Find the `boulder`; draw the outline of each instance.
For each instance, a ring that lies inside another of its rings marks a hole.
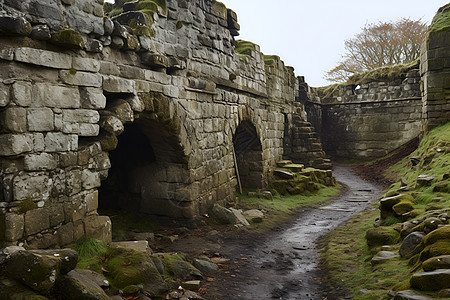
[[[148,241],[144,240],[140,240],[142,241],[128,241],[116,242],[112,242],[110,246],[112,248],[125,248],[148,253],[148,254],[152,254],[152,250],[149,246]]]
[[[413,203],[410,201],[406,200],[402,200],[402,201],[393,206],[392,209],[398,216],[402,216],[402,215],[411,211],[415,208],[413,208]]]
[[[245,226],[249,226],[250,225],[246,218],[242,215],[242,211],[241,210],[237,210],[232,208],[230,208],[230,211],[234,214],[236,218],[239,222],[241,224]]]
[[[218,270],[218,266],[214,263],[209,261],[198,259],[194,259],[193,262],[194,267],[195,267],[200,271],[206,273],[212,273],[217,271]]]
[[[401,202],[402,201],[408,201],[412,202],[414,199],[411,195],[407,194],[399,194],[401,195],[396,195],[380,199],[380,209],[386,211],[387,211],[391,210],[393,206]]]
[[[423,239],[425,235],[419,232],[413,232],[410,234],[404,239],[399,251],[400,256],[404,258],[404,257],[408,257],[414,253],[414,249],[418,246]]]
[[[57,249],[53,250],[31,250],[30,252],[35,254],[42,255],[52,256],[59,259],[60,263],[60,272],[62,275],[66,274],[75,268],[78,262],[78,254],[75,250],[71,249]]]
[[[404,290],[406,291],[401,291],[395,294],[397,295],[394,296],[394,300],[429,300],[433,299],[416,291],[412,290]]]
[[[417,273],[412,276],[410,280],[411,287],[421,290],[428,291],[435,291],[450,288],[450,269],[439,269],[429,272],[423,272]]]
[[[427,175],[419,175],[416,181],[418,187],[429,186],[431,185],[432,181],[436,178],[435,176]]]
[[[43,255],[21,250],[13,253],[11,255],[7,261],[5,269],[7,276],[14,279],[39,292],[43,294],[48,294],[53,288],[60,273],[60,268],[61,260],[57,257],[47,255]]]
[[[192,280],[203,279],[203,277],[200,271],[191,264],[185,261],[173,259],[171,260],[166,261],[167,271],[176,278],[183,280]]]
[[[230,210],[219,205],[220,204],[215,204],[213,207],[211,212],[211,216],[217,220],[219,222],[225,224],[236,224],[238,220],[235,214]]]
[[[194,280],[190,281],[187,281],[182,283],[182,286],[184,289],[198,291],[200,287],[200,280]]]
[[[439,240],[448,239],[450,239],[450,225],[446,225],[446,226],[440,228],[433,231],[425,236],[424,241],[425,245],[429,245],[434,243]]]
[[[437,269],[450,269],[450,255],[445,255],[441,256],[433,257],[423,262],[422,267],[425,271],[433,271]]]
[[[429,217],[431,218],[427,218],[424,222],[424,226],[428,228],[430,232],[438,228],[439,225],[443,223],[442,222],[439,218],[435,217]]]
[[[264,218],[264,214],[261,210],[255,209],[251,209],[253,210],[248,210],[243,212],[243,215],[251,218],[258,217],[262,218],[263,216]]]
[[[398,258],[399,256],[397,253],[389,251],[380,251],[372,258],[371,262],[372,266],[379,264],[391,259]]]
[[[295,175],[291,172],[290,172],[283,170],[279,169],[275,169],[274,171],[274,175],[282,179],[293,179]]]
[[[92,271],[86,270],[72,270],[60,280],[58,282],[55,289],[56,293],[64,296],[64,299],[72,300],[81,299],[90,299],[94,300],[97,299],[101,299],[105,300],[110,299],[104,291],[99,284],[106,285],[107,283],[103,276]]]
[[[385,245],[389,245],[396,244],[400,239],[400,235],[397,231],[392,228],[388,227],[378,227],[376,228],[372,228],[366,231],[366,237],[367,243],[369,247]]]

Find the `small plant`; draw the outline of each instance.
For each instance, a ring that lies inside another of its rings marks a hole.
[[[83,237],[83,238],[79,240],[75,246],[75,249],[78,253],[81,258],[90,258],[96,256],[100,256],[105,254],[107,249],[105,245],[102,241],[92,238]]]

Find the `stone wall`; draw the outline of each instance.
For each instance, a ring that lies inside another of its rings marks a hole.
[[[394,80],[388,81],[379,81],[358,85],[341,85],[332,90],[327,91],[328,95],[320,94],[316,91],[310,92],[308,97],[298,100],[305,104],[308,120],[319,128],[324,149],[327,154],[337,158],[368,160],[381,157],[419,136],[422,130],[422,101],[420,87],[420,78],[418,69],[411,69]]]
[[[237,160],[243,167],[244,183],[250,187],[267,187],[274,162],[283,159],[285,124],[293,119],[295,82],[293,69],[285,66],[279,58],[273,57],[267,65],[258,49],[243,58],[234,52],[234,36],[238,34],[237,15],[219,2],[208,0],[186,1],[168,1],[151,15],[130,9],[112,20],[99,13],[103,0],[72,1],[68,0],[20,1],[5,0],[0,2],[0,117],[0,240],[10,244],[24,242],[34,249],[68,245],[84,235],[111,240],[109,217],[98,216],[97,207],[124,209],[179,218],[192,218],[208,210],[214,203],[233,200],[237,183],[233,149],[240,149]],[[236,138],[237,130],[244,124],[251,124],[253,142],[250,148],[242,147],[247,142]]]
[[[450,30],[449,26],[436,31],[433,24],[426,40],[422,45],[421,56],[421,65],[420,72],[422,77],[424,94],[423,95],[423,113],[425,130],[430,130],[437,126],[450,120]],[[448,17],[450,6],[446,5],[439,10],[435,18],[445,15]]]

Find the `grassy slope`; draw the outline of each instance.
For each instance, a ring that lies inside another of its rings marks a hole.
[[[326,237],[322,251],[324,266],[328,268],[330,277],[335,284],[346,289],[357,299],[388,299],[387,292],[397,284],[411,277],[411,267],[406,259],[397,259],[372,267],[370,263],[373,254],[366,245],[365,234],[368,228],[372,228],[375,220],[379,215],[376,204],[371,209],[355,216],[349,221]],[[450,173],[450,122],[435,129],[423,138],[418,149],[409,156],[390,168],[387,172],[387,176],[397,180],[385,194],[394,193],[400,186],[399,178],[404,177],[411,185],[411,193],[415,199],[414,208],[422,213],[429,209],[450,207],[450,197],[448,193],[437,193],[432,191],[435,185],[443,181],[443,175]],[[413,188],[417,176],[422,174],[436,176],[431,187]],[[413,156],[419,158],[420,164],[412,169],[409,158]],[[398,250],[400,244],[393,246],[392,251]],[[439,202],[433,202],[433,198],[441,198]]]

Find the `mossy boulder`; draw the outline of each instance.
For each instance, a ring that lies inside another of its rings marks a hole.
[[[403,200],[401,201],[392,207],[392,209],[395,213],[396,215],[400,216],[413,210],[413,204],[411,201],[407,200]]]
[[[438,192],[449,193],[450,191],[450,183],[448,182],[438,182],[440,183],[436,183],[433,188],[433,192]]]
[[[162,258],[166,273],[171,277],[181,280],[203,279],[202,273],[190,263],[186,261],[181,257],[177,255],[164,255],[163,260]]]
[[[401,195],[396,195],[380,199],[380,209],[385,211],[389,211],[390,210],[396,205],[403,201],[408,201],[412,203],[414,200],[414,199],[411,195],[407,194],[399,194]]]
[[[446,225],[448,226],[445,226],[433,231],[425,236],[424,240],[424,244],[426,245],[430,245],[433,244],[438,241],[447,239],[450,240],[450,225]]]
[[[398,243],[400,240],[400,235],[397,231],[390,227],[379,227],[375,228],[372,228],[366,231],[366,237],[367,245],[370,247],[385,245],[390,245]]]
[[[64,29],[60,31],[52,34],[51,39],[52,42],[59,45],[66,47],[75,48],[81,49],[85,47],[85,41],[82,35],[78,32],[71,29]]]
[[[410,279],[411,287],[421,290],[426,291],[437,291],[443,289],[450,288],[450,269],[440,269],[435,271],[427,272],[422,272],[414,274]]]
[[[444,240],[440,240],[430,245],[426,246],[422,252],[420,254],[420,260],[423,261],[433,257],[445,255],[450,255],[450,239],[446,239]]]
[[[441,256],[433,257],[423,262],[422,266],[425,272],[426,271],[432,271],[438,269],[450,269],[450,255],[445,255]]]
[[[64,299],[71,300],[83,299],[90,300],[106,300],[110,299],[103,290],[96,282],[92,280],[90,275],[86,276],[87,275],[83,272],[87,270],[73,270],[66,275],[60,280],[58,282],[56,286],[55,292],[60,295],[64,295]]]

